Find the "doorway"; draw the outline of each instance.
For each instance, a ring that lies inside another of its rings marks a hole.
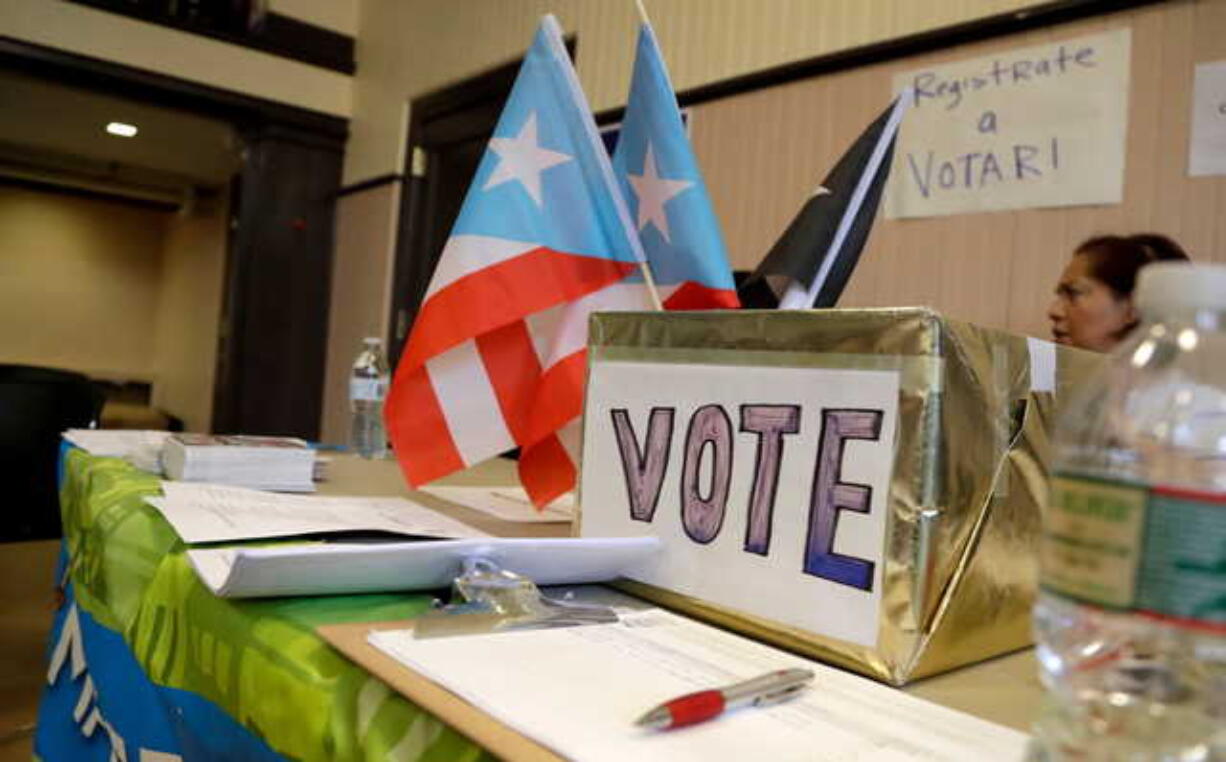
[[[229,201],[220,317],[210,329],[212,346],[207,355],[214,366],[209,427],[214,432],[296,436],[317,440],[320,424],[332,254],[335,193],[339,190],[347,122],[340,118],[11,39],[0,40],[0,72],[104,96],[116,97],[221,123],[234,135],[240,160],[220,185]]]

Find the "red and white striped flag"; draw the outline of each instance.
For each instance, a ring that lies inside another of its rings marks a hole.
[[[649,291],[638,271],[644,257],[554,19],[547,15],[538,30],[437,267],[397,368],[385,414],[395,453],[410,484],[416,487],[519,446],[521,481],[536,505],[544,505],[575,486],[579,419],[582,410],[588,313],[596,310],[652,308]]]

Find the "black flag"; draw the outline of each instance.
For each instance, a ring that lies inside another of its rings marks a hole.
[[[782,308],[831,307],[835,305],[852,273],[872,226],[890,168],[895,140],[902,114],[909,105],[909,92],[893,102],[856,140],[806,202],[798,214],[755,271],[751,279],[784,277],[790,285],[780,304]],[[816,299],[809,297],[816,289]]]

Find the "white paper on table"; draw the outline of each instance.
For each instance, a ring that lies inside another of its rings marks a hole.
[[[161,452],[164,442],[172,434],[166,431],[148,430],[69,429],[63,433],[63,439],[95,456],[122,458],[145,470],[155,473],[161,473]]]
[[[444,500],[488,514],[505,521],[524,523],[568,523],[574,519],[574,493],[567,493],[539,511],[533,505],[525,490],[521,487],[508,486],[495,487],[442,486],[421,488],[422,491]]]
[[[1031,391],[1040,392],[1054,392],[1056,388],[1057,360],[1055,344],[1052,342],[1028,336],[1027,342],[1030,365],[1030,383]]]
[[[443,538],[465,538],[486,537],[485,533],[427,507],[404,498],[334,497],[280,494],[238,487],[201,483],[163,481],[163,499],[149,498],[148,502],[159,510],[187,543],[214,542],[350,531],[383,531],[412,536]]]
[[[1226,61],[1200,63],[1195,67],[1191,128],[1189,145],[1189,176],[1226,175]]]
[[[617,624],[415,640],[410,629],[370,633],[369,642],[408,667],[426,676],[490,715],[570,759],[592,762],[715,760],[770,760],[774,762],[845,762],[889,760],[1018,760],[1023,754],[1027,736],[1017,731],[925,701],[868,679],[808,661],[751,640],[656,609],[624,614]],[[653,706],[689,692],[719,686],[789,667],[805,667],[817,672],[811,688],[789,703],[763,708],[746,708],[680,731],[656,732],[637,729],[632,722]]]
[[[250,597],[333,594],[438,589],[446,586],[461,572],[464,559],[478,557],[492,561],[502,568],[530,578],[539,584],[584,584],[611,580],[658,551],[659,543],[653,538],[488,538],[367,544],[324,543],[258,548],[213,548],[189,550],[187,556],[205,584],[222,597]]]

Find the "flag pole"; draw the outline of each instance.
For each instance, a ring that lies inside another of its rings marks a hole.
[[[662,311],[664,308],[660,299],[651,268],[646,257],[645,252],[641,252],[639,264],[656,310]],[[644,6],[642,0],[635,0],[642,23],[651,29],[651,25]],[[632,234],[636,242],[639,241],[637,227],[632,228]]]
[[[660,298],[652,271],[647,259],[645,252],[640,252],[639,264],[652,299],[653,305],[657,311],[663,311],[664,307]],[[650,28],[650,23],[641,0],[635,0],[642,21]],[[632,228],[632,234],[636,242],[639,241],[637,227]]]
[[[914,101],[914,89],[908,86],[900,95],[859,179],[832,241],[811,283],[807,288],[799,281],[792,281],[779,305],[779,309],[807,309],[812,308],[825,282],[872,182],[881,168],[885,153],[899,127],[904,114]]]
[[[649,18],[642,0],[634,0],[642,23],[651,26]]]

